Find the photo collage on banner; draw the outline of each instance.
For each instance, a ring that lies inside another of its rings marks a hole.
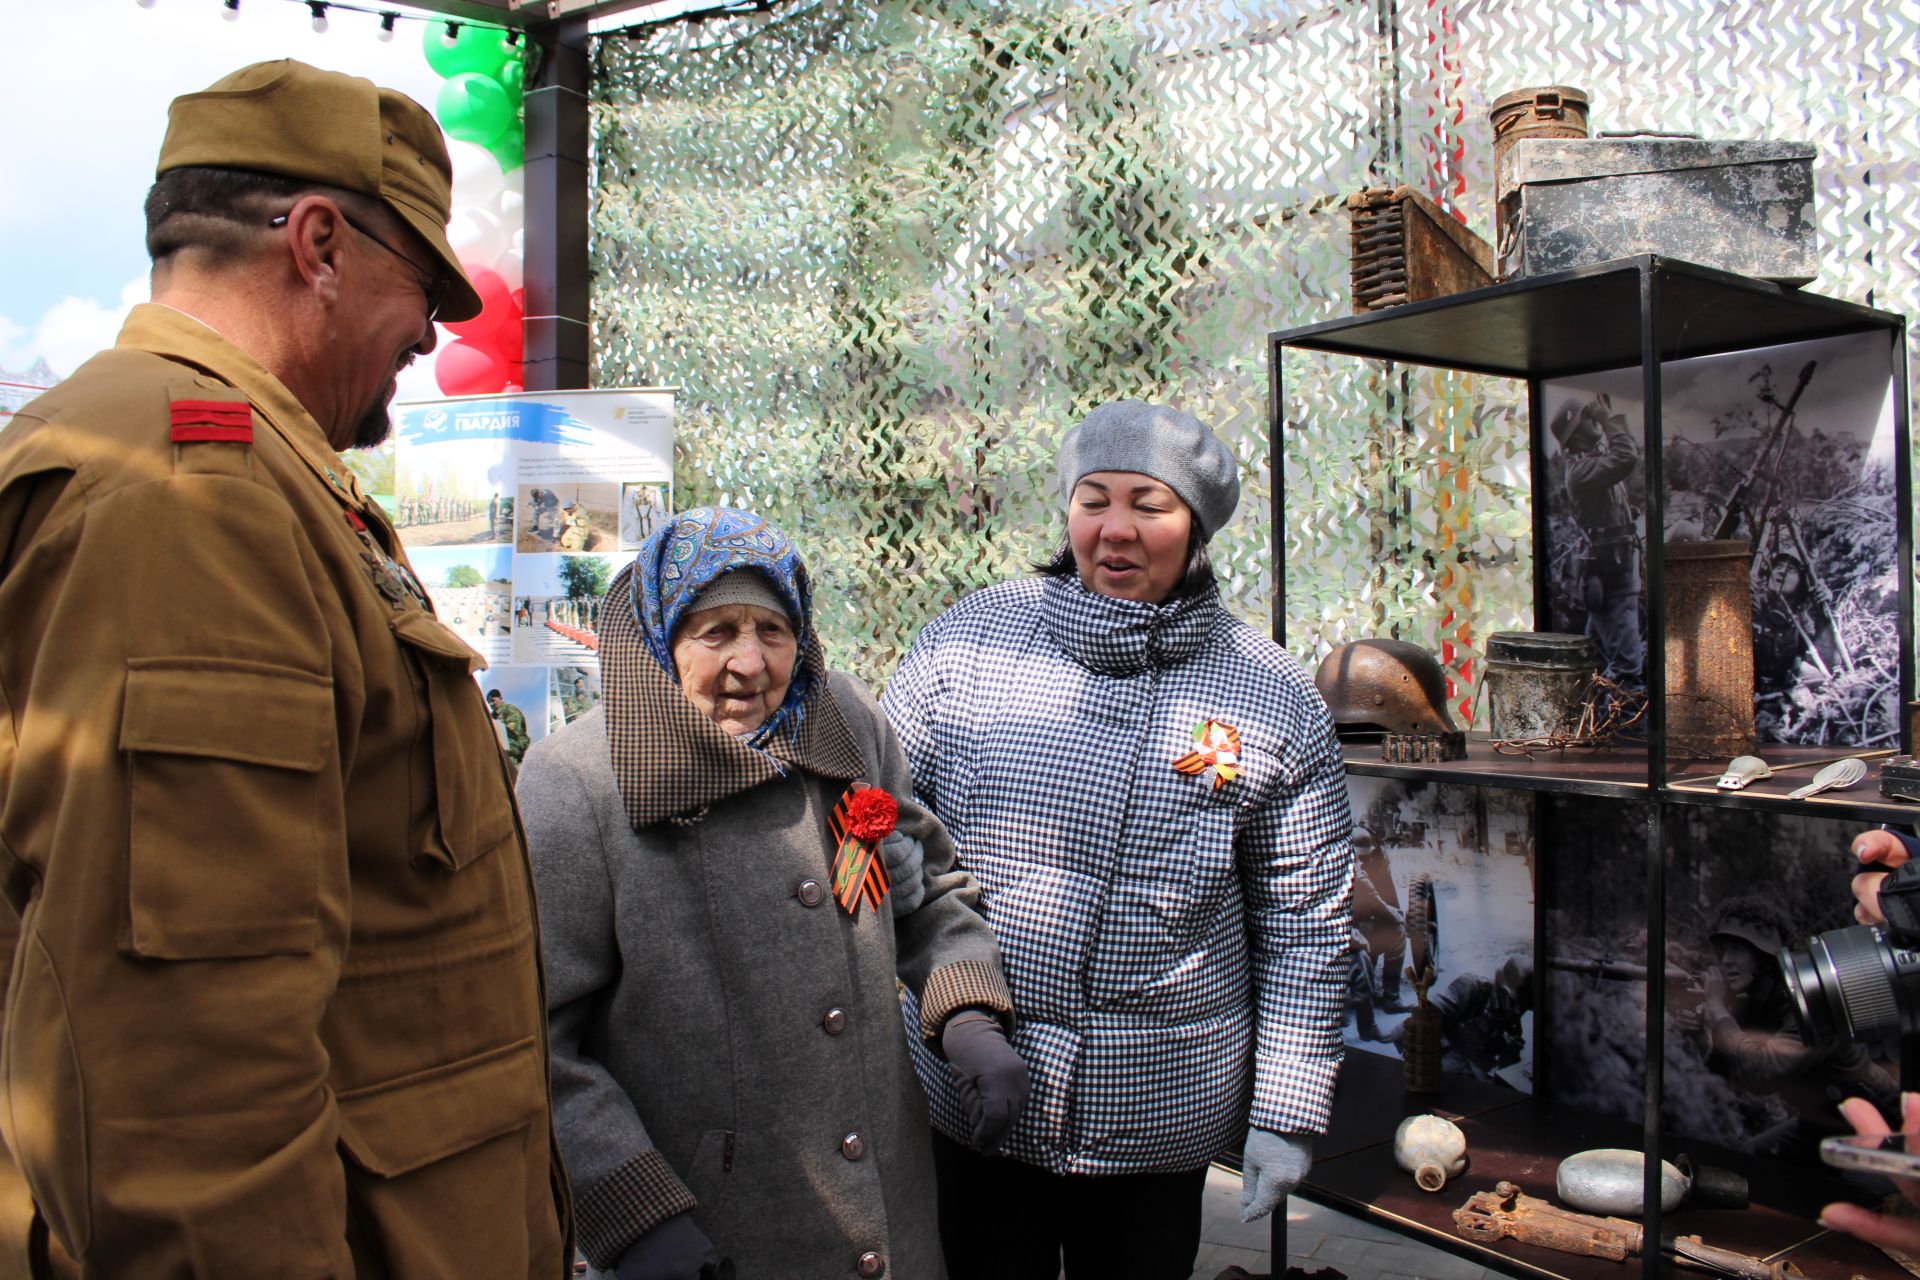
[[[597,633],[600,607],[614,576],[672,506],[674,409],[671,389],[523,393],[402,403],[394,407],[396,431],[389,462],[376,453],[357,455],[353,465],[385,503],[439,617],[487,661],[478,677],[509,755],[518,764],[528,746],[593,708],[600,698]]]

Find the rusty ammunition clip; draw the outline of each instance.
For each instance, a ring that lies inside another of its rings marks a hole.
[[[1742,1280],[1795,1280],[1805,1275],[1790,1263],[1767,1263],[1744,1254],[1704,1244],[1698,1236],[1681,1236],[1667,1241],[1667,1250],[1678,1259]]]

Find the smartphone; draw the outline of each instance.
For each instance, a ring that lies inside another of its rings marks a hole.
[[[1820,1159],[1830,1166],[1894,1176],[1920,1177],[1920,1133],[1894,1133],[1876,1137],[1856,1135],[1834,1136],[1823,1139],[1820,1148]]]

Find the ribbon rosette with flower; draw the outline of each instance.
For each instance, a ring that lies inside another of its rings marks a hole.
[[[863,898],[877,912],[890,886],[884,861],[879,852],[879,843],[895,829],[898,809],[896,800],[883,788],[862,788],[857,785],[849,788],[836,805],[829,823],[837,846],[832,869],[834,898],[850,914],[855,914]]]
[[[1210,770],[1213,774],[1212,789],[1216,790],[1237,777],[1240,739],[1237,729],[1220,721],[1208,719],[1197,723],[1192,732],[1194,749],[1174,762],[1175,771],[1188,775],[1202,774]]]

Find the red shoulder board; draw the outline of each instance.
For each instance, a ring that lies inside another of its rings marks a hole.
[[[171,439],[176,444],[205,442],[251,444],[253,439],[252,407],[243,394],[234,391],[229,398],[210,398],[207,391],[197,388],[190,394],[192,398],[177,396],[171,400],[170,411]]]

